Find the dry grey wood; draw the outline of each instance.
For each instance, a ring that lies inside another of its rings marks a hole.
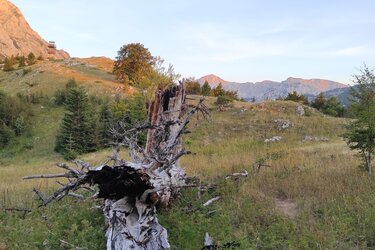
[[[70,183],[64,184],[51,195],[47,196],[38,190],[34,190],[41,200],[43,206],[53,201],[59,200],[66,196],[72,196],[81,198],[79,194],[73,192],[79,189],[86,188],[90,185],[95,185],[99,186],[99,191],[95,196],[99,198],[104,198],[104,205],[103,212],[106,219],[107,230],[106,234],[107,240],[107,249],[133,249],[138,250],[170,249],[167,232],[159,223],[156,216],[156,206],[168,207],[171,201],[177,197],[181,188],[197,186],[185,182],[186,174],[178,163],[179,157],[191,153],[181,147],[181,137],[186,131],[186,127],[195,113],[200,112],[205,116],[209,114],[201,99],[191,110],[185,103],[185,90],[183,85],[176,85],[166,90],[158,89],[155,99],[150,106],[148,115],[149,119],[147,123],[139,125],[125,132],[125,124],[120,124],[118,129],[113,129],[109,132],[119,141],[114,147],[114,152],[101,166],[93,167],[82,161],[74,161],[76,167],[72,167],[66,164],[58,164],[57,167],[67,170],[66,174],[59,174],[54,177],[67,177]],[[137,136],[144,130],[148,131],[147,143],[144,149],[137,144]],[[129,150],[130,162],[119,158],[119,151],[122,146],[127,146]],[[46,178],[46,174],[37,176],[25,177],[25,179],[38,178]],[[107,165],[112,162],[112,166]]]
[[[32,179],[47,178],[65,178],[74,177],[69,174],[65,173],[61,173],[59,174],[53,174],[37,175],[27,176],[23,177],[24,180],[28,179]]]
[[[203,206],[205,207],[210,205],[214,202],[220,199],[220,196],[217,196],[213,198],[204,203]]]
[[[206,232],[204,238],[204,247],[207,248],[213,246],[214,246],[214,242],[212,237],[207,233],[209,232]]]
[[[247,170],[242,171],[244,172],[233,173],[229,175],[226,176],[225,179],[235,178],[242,177],[248,177],[248,173]]]

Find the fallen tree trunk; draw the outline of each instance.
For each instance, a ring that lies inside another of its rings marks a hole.
[[[185,103],[185,91],[183,85],[178,85],[166,90],[158,89],[155,99],[149,109],[149,119],[148,123],[123,132],[123,129],[110,130],[114,137],[120,142],[115,149],[113,154],[105,165],[94,168],[82,161],[75,161],[76,169],[63,164],[56,165],[66,170],[66,173],[54,175],[37,175],[28,177],[24,179],[63,177],[69,178],[69,183],[62,186],[48,197],[36,189],[33,191],[41,198],[43,207],[54,200],[59,200],[77,190],[88,186],[97,185],[99,190],[95,197],[104,199],[104,206],[103,210],[108,227],[106,232],[107,242],[107,249],[169,249],[167,230],[160,225],[156,217],[156,210],[157,206],[168,207],[172,199],[176,198],[183,186],[190,187],[185,182],[185,171],[178,165],[178,160],[181,156],[191,153],[181,148],[181,137],[185,130],[187,125],[194,114],[199,111],[207,115],[207,110],[201,101],[189,112]],[[146,129],[149,130],[145,150],[137,144],[137,135]],[[118,158],[120,146],[129,146],[130,162]],[[110,161],[114,162],[112,166],[107,165]]]

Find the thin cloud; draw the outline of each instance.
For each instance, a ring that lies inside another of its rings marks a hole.
[[[341,49],[328,53],[328,55],[337,56],[359,56],[373,54],[374,52],[375,51],[365,47],[351,47],[347,48]]]

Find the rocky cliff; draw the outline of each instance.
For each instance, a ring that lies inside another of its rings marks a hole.
[[[48,46],[48,42],[43,39],[38,33],[33,30],[25,19],[21,11],[12,3],[6,0],[0,0],[0,58],[8,57],[12,55],[27,55],[31,52],[37,56],[41,55],[45,58],[49,58],[62,59],[69,58],[69,54],[62,50],[49,50]]]

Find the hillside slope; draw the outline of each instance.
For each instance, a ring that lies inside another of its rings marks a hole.
[[[185,190],[172,208],[159,214],[159,220],[168,230],[173,249],[201,249],[204,232],[209,232],[219,245],[234,241],[240,244],[239,249],[309,249],[314,248],[331,249],[370,248],[374,247],[373,233],[375,229],[374,198],[375,184],[364,172],[357,168],[358,160],[341,139],[347,120],[324,116],[313,109],[305,108],[306,115],[301,117],[296,114],[297,103],[274,101],[257,104],[235,102],[232,108],[220,113],[214,105],[215,98],[209,98],[205,101],[211,110],[211,121],[194,120],[190,125],[191,134],[184,135],[184,146],[196,154],[182,158],[181,163],[186,169],[188,176],[198,176],[204,183],[215,184],[216,188],[197,196],[197,189]],[[21,181],[22,176],[34,173],[46,173],[54,171],[52,164],[63,159],[53,151],[54,135],[63,110],[53,109],[36,112],[33,136],[19,138],[12,147],[0,150],[0,206],[0,245],[13,249],[48,248],[53,249],[60,248],[63,240],[75,246],[91,249],[102,249],[104,243],[103,222],[100,211],[93,208],[101,202],[65,200],[44,209],[36,210],[37,202],[29,193],[34,185],[45,190],[57,185],[53,182],[43,181]],[[82,156],[86,160],[93,164],[101,164],[110,151],[105,150]],[[250,176],[237,180],[224,180],[226,175],[247,170]],[[33,212],[25,214],[4,211],[3,208],[32,208]],[[207,207],[202,207],[203,202],[218,195],[221,199]],[[281,141],[272,143],[263,142],[274,136],[282,136]],[[253,168],[254,163],[269,165],[270,167]],[[289,121],[289,127],[280,126],[280,121]],[[24,224],[33,225],[24,231]],[[23,147],[30,142],[33,146]],[[35,104],[36,111],[41,108]],[[190,97],[196,100],[200,97]]]
[[[116,81],[115,76],[111,74],[113,62],[111,59],[103,57],[94,57],[92,58],[73,58],[62,60],[50,60],[38,61],[37,64],[25,68],[21,68],[10,72],[6,72],[0,71],[0,90],[12,95],[19,93],[25,94],[40,93],[50,96],[58,89],[64,88],[67,81],[73,78],[81,85],[85,86],[88,91],[92,94],[102,96],[109,96],[119,94],[125,94],[133,91],[131,87],[127,87],[123,84]]]

